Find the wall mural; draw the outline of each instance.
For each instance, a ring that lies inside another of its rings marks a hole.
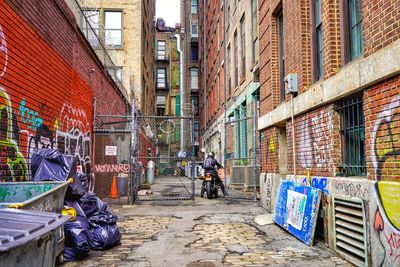
[[[30,159],[35,149],[40,148],[57,148],[60,152],[76,156],[86,173],[90,172],[91,132],[91,125],[89,119],[92,114],[87,114],[85,110],[67,101],[63,103],[61,99],[66,99],[67,94],[64,88],[55,88],[53,93],[58,103],[46,102],[46,97],[39,87],[32,98],[24,97],[21,91],[30,89],[12,86],[10,82],[15,77],[26,77],[20,74],[25,70],[14,67],[9,69],[8,65],[12,64],[11,59],[24,58],[16,47],[8,46],[6,24],[0,25],[0,181],[23,181],[29,179],[29,167]],[[65,62],[39,37],[32,33],[33,36],[24,36],[28,43],[30,37],[35,39],[43,47],[47,47],[49,51],[31,51],[27,47],[28,53],[36,53],[38,58],[43,58],[47,54],[52,54],[54,66],[65,66]],[[76,72],[69,67],[68,73],[63,81],[65,86],[71,79],[79,79]],[[30,78],[41,80],[44,85],[49,82],[33,69]],[[82,88],[70,88],[70,93],[74,90],[91,90],[86,85]],[[23,35],[10,28],[9,35]],[[55,69],[55,72],[61,72],[66,70]],[[18,25],[25,22],[17,21]],[[72,94],[68,99],[73,99]],[[11,73],[10,77],[6,76]]]
[[[400,120],[400,96],[396,96],[384,109],[379,115],[372,133],[372,160],[374,173],[377,181],[374,184],[374,194],[376,205],[373,207],[371,216],[377,240],[382,250],[376,253],[374,257],[376,266],[396,266],[400,265],[400,182],[385,181],[386,175],[393,170],[393,163],[400,163],[400,144],[399,140],[400,136],[399,128],[398,124]]]

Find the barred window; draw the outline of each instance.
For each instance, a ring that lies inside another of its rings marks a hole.
[[[364,123],[363,100],[363,94],[358,94],[338,102],[337,109],[340,115],[340,125],[342,156],[341,171],[344,176],[362,176],[366,175],[366,166],[365,143],[365,128]]]

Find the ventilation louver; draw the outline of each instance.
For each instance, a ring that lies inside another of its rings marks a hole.
[[[335,250],[345,258],[357,266],[368,266],[368,254],[367,247],[365,211],[363,201],[347,200],[335,198],[333,202],[334,208]]]

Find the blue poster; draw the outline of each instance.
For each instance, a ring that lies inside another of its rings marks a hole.
[[[313,187],[298,184],[295,182],[287,180],[283,180],[280,184],[277,193],[274,218],[275,223],[285,229],[303,242],[308,245],[312,245],[321,197],[321,190]]]

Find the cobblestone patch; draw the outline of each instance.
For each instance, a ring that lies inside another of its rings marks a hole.
[[[267,266],[265,265],[290,266],[299,261],[306,262],[310,256],[310,251],[292,247],[288,247],[272,250],[267,248],[271,240],[256,228],[246,223],[242,223],[222,224],[216,223],[214,224],[198,224],[194,226],[193,231],[200,238],[191,243],[186,246],[187,249],[201,249],[213,251],[218,250],[224,254],[223,262],[224,266]],[[347,262],[335,257],[329,259],[325,259],[333,264],[329,266],[350,266]]]
[[[140,216],[130,217],[122,218],[117,224],[120,230],[122,237],[120,245],[109,250],[103,251],[91,251],[89,257],[83,261],[66,263],[62,267],[89,266],[132,266],[133,262],[137,266],[150,266],[151,264],[144,258],[129,257],[134,249],[146,242],[157,239],[156,238],[157,233],[167,228],[169,224],[177,220],[177,218],[171,217]]]

